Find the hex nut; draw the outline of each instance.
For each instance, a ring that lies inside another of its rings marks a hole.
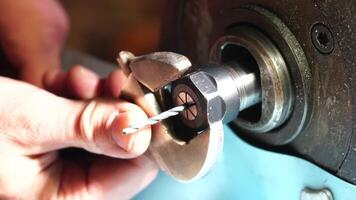
[[[201,71],[185,76],[185,77],[174,82],[172,86],[173,90],[172,95],[176,105],[178,105],[178,96],[181,92],[185,92],[189,94],[193,99],[196,104],[197,112],[197,117],[193,120],[186,119],[185,115],[181,115],[181,116],[185,124],[191,128],[197,130],[197,131],[202,130],[209,126],[212,123],[220,120],[223,118],[225,111],[225,105],[223,99],[219,95],[218,90],[218,86],[213,76],[206,72]]]

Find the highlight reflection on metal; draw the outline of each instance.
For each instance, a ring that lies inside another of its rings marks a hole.
[[[163,121],[162,123],[152,126],[152,137],[149,152],[161,169],[171,176],[178,180],[186,182],[197,179],[205,175],[210,169],[222,152],[223,142],[223,125],[221,121],[210,124],[210,126],[186,143],[174,138],[171,125],[167,121]],[[129,52],[120,52],[118,59],[119,65],[129,78],[122,91],[122,95],[126,98],[135,102],[142,107],[148,116],[154,116],[161,112],[161,106],[157,99],[161,99],[155,95],[163,90],[164,86],[181,77],[191,66],[189,59],[181,55],[170,52],[158,52],[138,57],[136,57]]]
[[[172,98],[176,100],[175,105],[181,105],[183,98],[186,101],[194,102],[194,109],[191,115],[182,115],[182,120],[186,125],[194,130],[200,131],[203,130],[212,123],[219,121],[223,123],[227,123],[235,119],[239,113],[241,111],[260,102],[261,100],[261,91],[260,86],[256,78],[255,74],[244,69],[242,65],[238,63],[231,63],[227,64],[218,64],[220,65],[211,64],[178,80],[174,81],[172,84]]]
[[[149,119],[143,122],[134,124],[129,126],[128,128],[123,129],[123,134],[129,134],[137,132],[138,130],[147,126],[156,124],[163,120],[173,116],[179,115],[178,114],[186,109],[184,105],[181,106],[177,106],[159,114],[149,118]]]
[[[286,63],[283,57],[274,43],[261,32],[254,28],[246,26],[231,28],[231,35],[226,35],[220,38],[215,44],[211,53],[214,60],[221,62],[225,49],[237,47],[236,48],[242,48],[250,52],[257,65],[257,67],[260,73],[262,96],[262,106],[261,115],[258,120],[249,120],[242,118],[237,118],[234,122],[238,127],[249,132],[256,133],[266,133],[282,125],[288,118],[292,110],[293,100],[293,92],[290,78]]]

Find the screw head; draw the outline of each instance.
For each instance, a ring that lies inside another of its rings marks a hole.
[[[318,24],[314,24],[311,30],[311,36],[312,42],[314,46],[320,53],[325,54],[331,54],[334,49],[334,39],[332,34],[329,28],[325,25],[321,23],[316,23]]]
[[[191,96],[186,92],[180,92],[177,97],[177,105],[184,105],[188,107],[182,112],[183,117],[184,117],[188,120],[192,121],[196,119],[198,113],[197,112],[197,108],[196,104]]]

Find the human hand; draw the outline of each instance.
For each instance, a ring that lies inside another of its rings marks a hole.
[[[7,63],[0,66],[0,71],[2,75],[10,76],[13,78],[20,79],[41,87],[43,76],[49,69],[60,68],[60,58],[61,50],[69,28],[69,24],[67,16],[63,9],[60,5],[57,0],[24,0],[20,1],[8,0],[0,0],[0,11],[1,15],[0,20],[0,62]]]
[[[76,101],[61,98],[24,83],[0,77],[0,91],[2,95],[0,102],[0,199],[54,199],[58,198],[105,199],[109,198],[126,199],[131,197],[138,192],[154,178],[157,171],[156,166],[149,160],[143,156],[129,160],[123,159],[136,157],[146,151],[150,138],[150,130],[144,130],[132,136],[125,136],[121,135],[121,129],[134,121],[145,118],[144,113],[136,106],[127,102],[110,100]],[[99,96],[118,96],[124,77],[119,71],[113,72],[107,80],[99,79],[94,73],[88,73],[81,67],[75,67],[66,74],[60,71],[60,52],[69,27],[67,16],[56,0],[28,0],[24,1],[2,0],[0,4],[0,10],[2,14],[0,20],[0,45],[6,59],[12,65],[1,65],[0,70],[11,77],[26,81],[38,86],[43,87],[42,80],[45,74],[45,85],[47,89],[61,96],[87,100]],[[95,153],[76,160],[62,156],[57,150],[68,147],[78,147]],[[118,116],[114,117],[117,112]]]
[[[157,168],[153,162],[142,156],[136,159],[124,160],[139,156],[147,149],[150,139],[150,129],[145,129],[135,134],[128,136],[122,134],[121,130],[136,121],[145,120],[146,116],[142,110],[133,104],[127,102],[107,99],[86,101],[75,101],[59,97],[25,83],[5,78],[0,78],[0,122],[0,199],[6,198],[29,199],[71,199],[75,198],[86,199],[128,199],[144,188],[157,175]],[[69,94],[77,98],[90,99],[101,94],[119,95],[122,84],[117,81],[123,81],[123,74],[118,70],[112,73],[107,80],[100,80],[95,74],[80,67],[75,67],[66,74],[58,71],[50,73],[46,76],[45,86],[55,92],[61,94]],[[84,163],[82,158],[78,160],[68,159],[60,156],[56,150],[76,146],[98,155],[89,155]]]

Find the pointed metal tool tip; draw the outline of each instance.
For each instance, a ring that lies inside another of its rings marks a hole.
[[[139,130],[137,129],[128,127],[128,128],[123,129],[122,133],[125,135],[131,134],[136,132]]]
[[[177,106],[159,114],[150,118],[144,122],[142,123],[137,123],[130,126],[124,129],[123,129],[122,133],[125,135],[131,134],[137,132],[138,130],[147,126],[153,125],[158,123],[163,120],[173,116],[177,115],[185,109],[185,106]]]

